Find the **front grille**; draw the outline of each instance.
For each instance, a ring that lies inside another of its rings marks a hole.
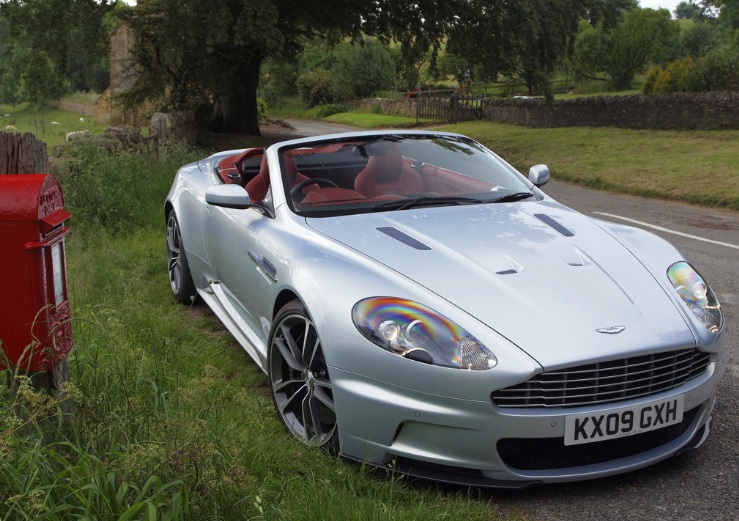
[[[554,407],[570,407],[606,403],[650,395],[675,388],[705,372],[710,362],[710,354],[692,349],[632,357],[628,358],[585,365],[554,371],[541,373],[524,383],[496,391],[492,395],[492,402],[499,407],[522,407],[531,408]]]

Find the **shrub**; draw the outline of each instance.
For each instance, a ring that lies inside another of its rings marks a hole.
[[[298,91],[302,100],[310,107],[314,107],[323,104],[328,104],[337,101],[337,98],[332,80],[332,73],[326,69],[316,69],[305,72],[298,77]]]
[[[685,58],[671,62],[665,69],[658,74],[654,82],[652,93],[664,93],[685,91],[688,90],[686,84],[685,80],[690,71],[694,66],[694,61],[690,56]]]
[[[338,103],[328,104],[320,105],[316,107],[315,116],[318,118],[325,118],[335,114],[341,113],[348,112],[349,109],[347,105]]]
[[[654,94],[654,86],[659,76],[664,70],[658,65],[654,65],[647,72],[645,76],[645,80],[641,88],[641,92],[644,94]]]
[[[698,61],[684,79],[686,90],[693,92],[706,91],[729,90],[739,90],[739,53],[725,50],[719,50],[709,53]]]

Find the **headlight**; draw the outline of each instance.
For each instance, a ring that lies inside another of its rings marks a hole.
[[[472,335],[462,328],[426,306],[409,300],[386,297],[376,297],[363,300],[355,305],[352,311],[353,322],[362,335],[375,344],[388,351],[410,359],[426,363],[448,367],[473,370],[484,370],[493,368],[497,363],[496,357]]]
[[[700,322],[712,333],[719,333],[723,324],[723,317],[718,300],[715,295],[702,278],[687,262],[682,261],[674,264],[667,271],[668,277],[682,299]]]

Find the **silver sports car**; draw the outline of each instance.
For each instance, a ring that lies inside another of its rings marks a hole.
[[[484,486],[513,487],[602,477],[644,467],[703,444],[709,433],[717,387],[727,361],[723,315],[715,295],[694,267],[671,244],[642,230],[592,219],[561,205],[539,189],[551,178],[547,166],[535,164],[525,177],[487,148],[465,136],[441,132],[385,131],[340,134],[281,142],[266,148],[225,151],[179,169],[165,205],[169,281],[176,300],[185,303],[202,298],[268,377],[276,412],[288,431],[305,444],[326,448],[351,459],[441,481]]]

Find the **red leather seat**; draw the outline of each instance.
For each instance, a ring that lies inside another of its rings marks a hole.
[[[419,193],[424,191],[424,184],[422,176],[404,162],[399,148],[396,144],[390,148],[385,155],[374,155],[369,157],[366,167],[357,175],[354,185],[355,190],[367,198],[373,198],[386,195],[402,195],[410,193]]]
[[[262,158],[259,174],[248,182],[245,187],[250,199],[254,203],[261,202],[267,194],[270,185],[269,170],[266,153]],[[297,168],[293,154],[290,151],[282,155],[282,159],[284,171],[284,181],[288,190],[300,183],[308,179],[308,177],[300,173]],[[318,189],[317,185],[308,185],[302,190],[307,193]]]
[[[259,173],[246,184],[245,189],[247,192],[252,203],[262,202],[267,193],[270,185],[269,176],[269,171],[266,154],[262,156],[262,158]]]

